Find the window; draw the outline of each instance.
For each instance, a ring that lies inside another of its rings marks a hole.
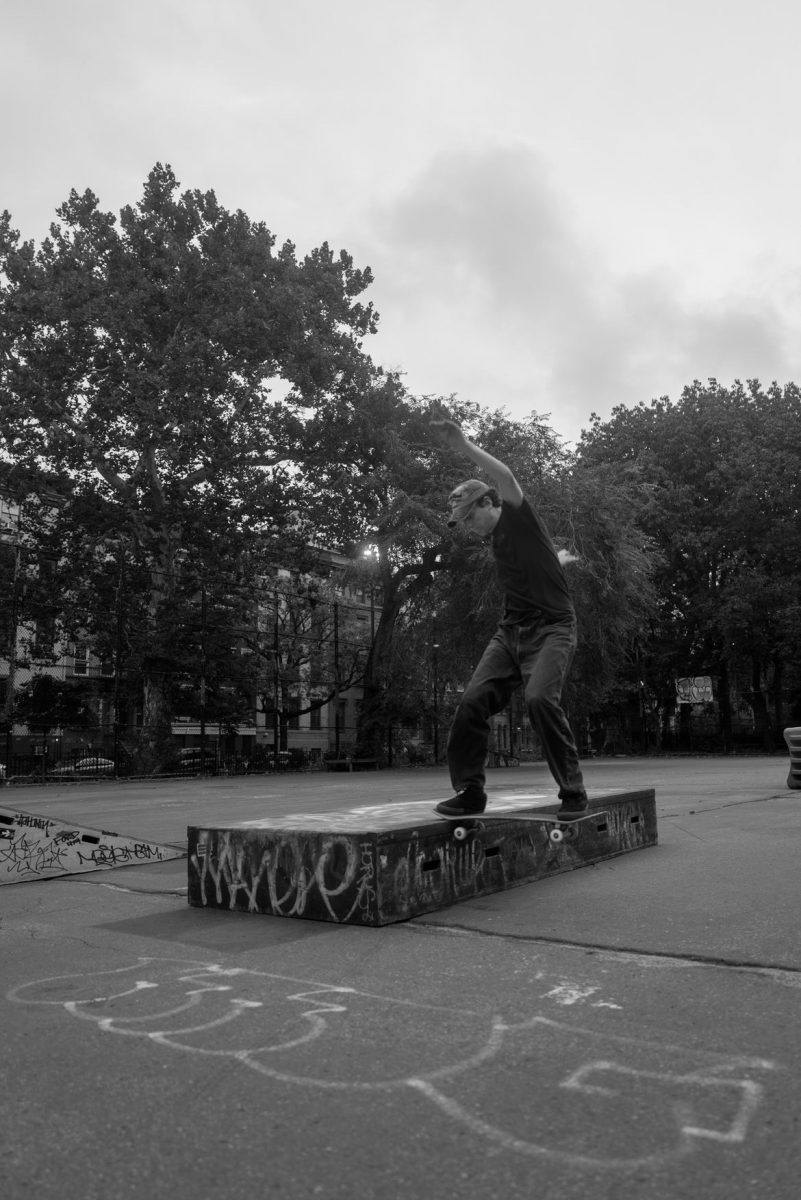
[[[53,650],[56,634],[55,618],[51,615],[36,616],[33,645],[34,653],[38,656],[47,657]]]
[[[74,675],[79,676],[87,676],[89,672],[88,663],[88,647],[75,645],[74,649],[73,660],[73,665]]]
[[[0,535],[13,536],[18,532],[19,524],[19,507],[17,503],[13,501],[5,494],[0,494]]]
[[[33,645],[34,653],[38,656],[45,657],[52,653],[56,638],[56,630],[55,607],[52,601],[53,585],[52,581],[55,569],[55,561],[48,556],[42,556],[38,559],[37,570],[37,583],[34,604],[33,616],[35,624]]]

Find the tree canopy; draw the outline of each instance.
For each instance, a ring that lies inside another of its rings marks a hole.
[[[778,727],[782,727],[782,693],[787,684],[798,680],[797,652],[801,636],[801,470],[801,394],[795,385],[763,389],[756,380],[726,388],[713,380],[688,386],[674,405],[665,398],[631,409],[617,408],[608,423],[595,418],[580,447],[582,462],[594,468],[600,463],[637,470],[650,484],[651,500],[639,510],[638,526],[661,549],[656,582],[660,602],[658,619],[648,640],[648,652],[663,689],[669,689],[676,674],[709,674],[717,677],[725,743],[731,745],[730,686],[738,676],[743,677],[740,693],[747,695],[768,745],[765,688],[774,688]]]
[[[325,396],[362,385],[375,371],[361,344],[377,325],[373,306],[360,299],[373,277],[325,243],[301,259],[289,241],[278,249],[267,226],[221,208],[213,192],[180,191],[171,167],[159,164],[150,172],[139,204],[123,208],[118,219],[101,209],[93,193],[71,193],[41,247],[20,240],[6,212],[0,220],[0,382],[3,398],[0,450],[19,492],[45,471],[66,501],[47,515],[40,536],[57,548],[66,616],[72,594],[73,626],[91,621],[84,585],[95,587],[109,559],[97,547],[122,546],[126,579],[147,580],[144,727],[157,740],[169,730],[168,694],[176,598],[181,587],[196,591],[199,579],[231,577],[250,536],[279,528],[299,501],[295,468],[307,452],[307,415]],[[177,551],[189,551],[189,565],[182,566]]]

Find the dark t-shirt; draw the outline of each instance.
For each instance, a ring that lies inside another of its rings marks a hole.
[[[521,508],[514,508],[507,502],[503,503],[501,516],[492,534],[492,547],[500,584],[504,592],[505,602],[503,625],[526,624],[544,618],[558,622],[574,616],[574,611],[565,576],[545,525],[524,498]]]

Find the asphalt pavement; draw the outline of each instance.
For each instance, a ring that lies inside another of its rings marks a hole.
[[[647,1200],[791,1200],[801,1177],[800,899],[801,793],[787,788],[788,757],[594,760],[585,766],[589,789],[656,788],[660,844],[597,865],[468,902],[401,924],[375,929],[189,908],[185,860],[131,867],[0,887],[3,977],[2,1179],[6,1200],[158,1200],[351,1198]],[[321,774],[4,788],[0,805],[162,844],[185,844],[186,826],[443,797],[448,791],[445,771],[427,769],[346,775]],[[553,791],[546,769],[536,766],[494,770],[488,783],[493,797]]]

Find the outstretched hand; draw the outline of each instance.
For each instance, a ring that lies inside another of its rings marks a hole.
[[[456,450],[463,449],[466,439],[460,427],[454,422],[448,419],[440,419],[430,421],[430,426],[437,436],[451,448]]]

